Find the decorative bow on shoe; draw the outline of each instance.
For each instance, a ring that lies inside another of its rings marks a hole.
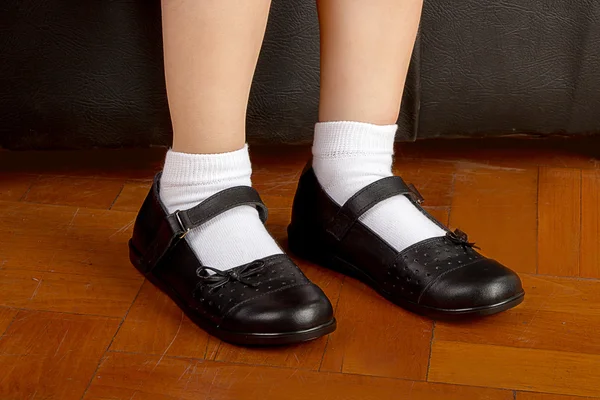
[[[225,271],[206,266],[199,267],[196,271],[197,275],[200,279],[199,285],[204,285],[210,288],[210,293],[232,281],[237,281],[245,285],[255,287],[259,284],[251,282],[247,279],[257,274],[264,270],[265,262],[261,260],[257,260],[242,266]],[[208,271],[214,272],[208,276]]]
[[[469,242],[468,239],[468,235],[464,232],[459,229],[455,229],[454,232],[448,231],[446,235],[448,239],[449,239],[454,243],[460,245],[478,249],[480,248],[476,246],[475,242]]]

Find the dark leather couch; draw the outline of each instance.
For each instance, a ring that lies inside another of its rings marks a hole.
[[[520,134],[591,134],[600,132],[600,2],[596,0],[504,0],[492,2],[476,0],[426,0],[420,38],[416,47],[401,116],[399,139]],[[170,127],[162,69],[159,0],[3,0],[0,5],[0,147],[12,149],[47,148],[69,148],[164,145],[170,143]],[[248,130],[251,142],[272,141],[296,143],[309,141],[316,116],[318,93],[318,27],[314,2],[275,0],[254,84],[249,109]]]

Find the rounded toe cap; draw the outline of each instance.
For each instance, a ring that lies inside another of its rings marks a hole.
[[[232,309],[223,319],[220,328],[230,331],[248,333],[283,333],[304,331],[323,326],[334,321],[333,308],[329,300],[319,287],[310,283],[264,294],[241,304]]]
[[[450,271],[440,276],[424,291],[419,300],[419,304],[428,307],[449,310],[465,310],[481,308],[494,307],[518,298],[524,295],[520,277],[513,271],[492,259],[482,259],[471,264]]]

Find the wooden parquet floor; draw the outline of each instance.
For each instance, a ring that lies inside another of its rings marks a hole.
[[[164,149],[63,152],[0,152],[0,399],[84,399],[88,400],[257,399],[423,399],[574,400],[583,397],[600,398],[600,143],[597,139],[568,140],[495,139],[491,140],[428,141],[402,145],[397,150],[396,171],[423,193],[428,209],[440,220],[469,233],[487,255],[496,258],[521,273],[527,293],[525,302],[514,310],[486,319],[460,323],[435,322],[409,313],[389,303],[361,283],[303,261],[298,263],[308,276],[325,290],[335,307],[339,330],[328,337],[294,347],[244,349],[220,342],[193,325],[172,302],[143,279],[129,263],[126,245],[137,211],[164,156]],[[310,150],[306,147],[257,147],[252,147],[255,185],[270,209],[269,229],[285,248],[287,226],[296,182]]]

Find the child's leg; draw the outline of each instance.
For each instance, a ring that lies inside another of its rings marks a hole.
[[[340,206],[362,188],[386,176],[391,176],[394,138],[403,90],[421,13],[422,0],[320,0],[318,4],[321,27],[321,88],[319,118],[315,131],[313,168],[321,186]],[[405,196],[395,196],[379,204],[361,217],[361,221],[399,251],[424,239],[445,235],[444,231],[417,210]]]
[[[393,145],[402,93],[422,7],[422,0],[318,0],[322,36],[320,121],[315,128],[312,168],[307,168],[301,178],[294,205],[289,233],[289,243],[292,250],[325,266],[359,278],[395,303],[416,312],[434,317],[488,315],[506,310],[520,303],[524,295],[519,277],[506,267],[477,253],[465,234],[459,231],[451,232],[427,217],[427,213],[419,206],[420,197],[417,192],[392,174]]]
[[[160,197],[170,212],[192,208],[215,193],[234,186],[250,186],[251,166],[245,139],[246,109],[252,80],[265,29],[270,4],[270,0],[163,0],[163,21],[166,83],[174,133],[173,148],[168,152],[161,181]],[[226,212],[190,232],[185,238],[204,265],[223,270],[238,266],[274,254],[282,252],[261,223],[256,210],[249,206],[240,206]]]

